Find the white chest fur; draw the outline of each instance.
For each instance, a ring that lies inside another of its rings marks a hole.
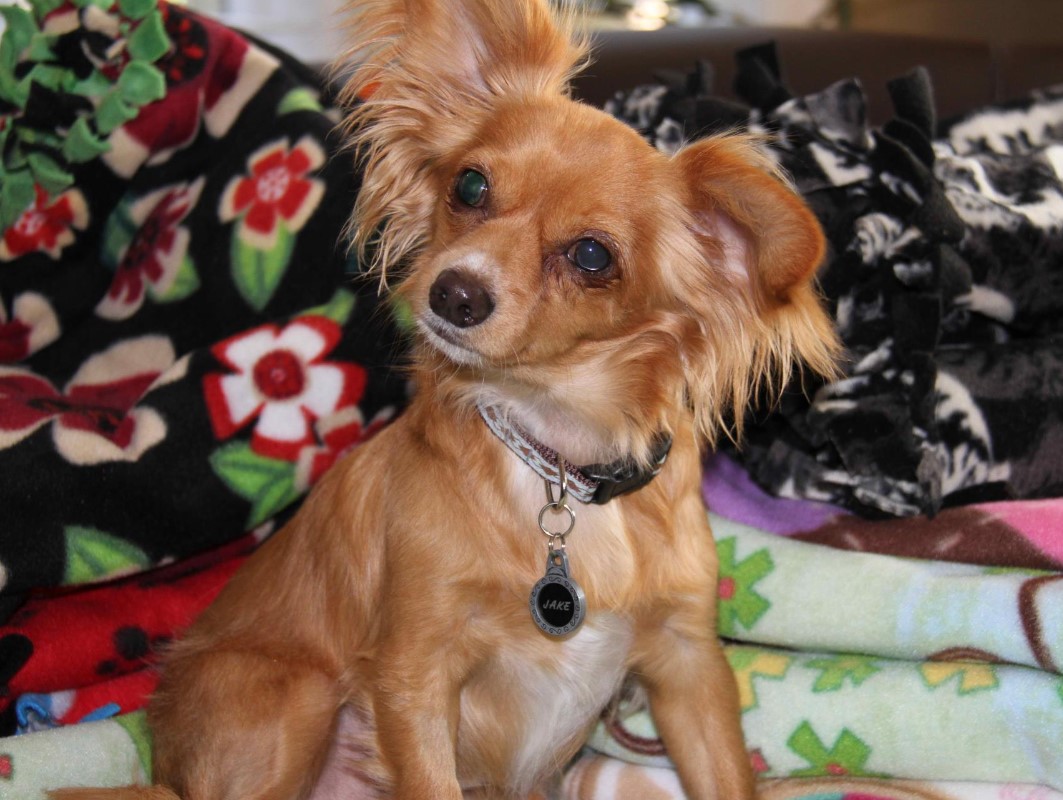
[[[583,733],[620,686],[632,640],[631,624],[610,614],[595,614],[569,638],[562,642],[544,642],[543,646],[551,649],[550,658],[518,661],[505,653],[499,655],[513,675],[511,706],[522,721],[522,730],[516,744],[511,771],[511,785],[530,791],[536,782],[562,765],[557,763],[560,751]]]

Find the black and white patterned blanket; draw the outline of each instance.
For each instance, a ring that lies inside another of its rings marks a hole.
[[[842,379],[816,389],[810,399],[796,391],[783,398],[780,409],[751,428],[740,456],[755,478],[777,494],[830,501],[870,515],[933,514],[944,505],[979,499],[1057,496],[1063,491],[1063,197],[1063,87],[1038,93],[1023,102],[982,110],[941,126],[936,124],[929,78],[920,70],[891,84],[897,118],[879,130],[867,126],[863,90],[856,80],[841,81],[814,95],[792,98],[780,81],[773,48],[765,46],[740,53],[736,85],[747,105],[712,97],[707,67],[617,96],[608,107],[665,151],[712,131],[742,129],[765,134],[773,153],[822,222],[831,249],[820,279],[850,357]]]

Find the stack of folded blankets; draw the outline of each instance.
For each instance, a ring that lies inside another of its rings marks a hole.
[[[343,231],[359,179],[335,129],[338,116],[313,72],[281,53],[189,11],[152,0],[32,0],[28,7],[0,6],[7,25],[0,51],[0,596],[0,737],[0,797],[36,800],[54,785],[121,785],[150,777],[150,740],[142,710],[157,678],[158,653],[208,604],[255,545],[278,528],[327,467],[402,411],[401,329],[348,257]],[[718,130],[746,129],[761,135],[823,223],[831,247],[821,283],[850,356],[843,379],[789,394],[750,429],[743,449],[716,453],[706,463],[704,488],[721,560],[719,624],[739,686],[750,757],[763,778],[802,778],[764,785],[768,798],[1063,798],[1063,326],[1063,90],[938,124],[925,75],[914,73],[893,85],[897,119],[878,130],[866,126],[862,88],[849,80],[807,97],[790,97],[770,46],[740,54],[741,105],[713,97],[709,66],[619,95],[608,107],[664,151]],[[635,691],[618,698],[565,778],[563,798],[680,799],[683,793]]]

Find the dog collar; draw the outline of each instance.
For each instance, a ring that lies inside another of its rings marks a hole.
[[[635,491],[648,484],[659,472],[666,460],[672,443],[671,435],[659,432],[656,436],[649,469],[641,469],[631,457],[625,457],[609,463],[574,467],[566,462],[568,493],[584,504],[604,504],[617,496]],[[482,403],[477,406],[481,416],[491,431],[513,452],[527,464],[542,478],[560,487],[559,454],[538,440],[518,425],[512,422],[495,406]]]

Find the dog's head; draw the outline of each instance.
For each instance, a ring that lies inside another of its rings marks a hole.
[[[838,347],[811,283],[825,246],[815,219],[748,139],[728,136],[703,140],[668,159],[611,116],[568,98],[567,81],[585,58],[587,48],[538,0],[368,0],[354,4],[352,59],[360,65],[347,86],[353,140],[360,146],[366,173],[354,217],[355,238],[381,273],[395,269],[421,335],[422,363],[468,393],[485,393],[521,415],[580,431],[582,449],[603,460],[619,452],[646,455],[655,432],[672,429],[680,409],[694,408],[697,432],[711,440],[731,411],[738,426],[749,398],[763,384],[777,390],[798,360],[826,374]]]

